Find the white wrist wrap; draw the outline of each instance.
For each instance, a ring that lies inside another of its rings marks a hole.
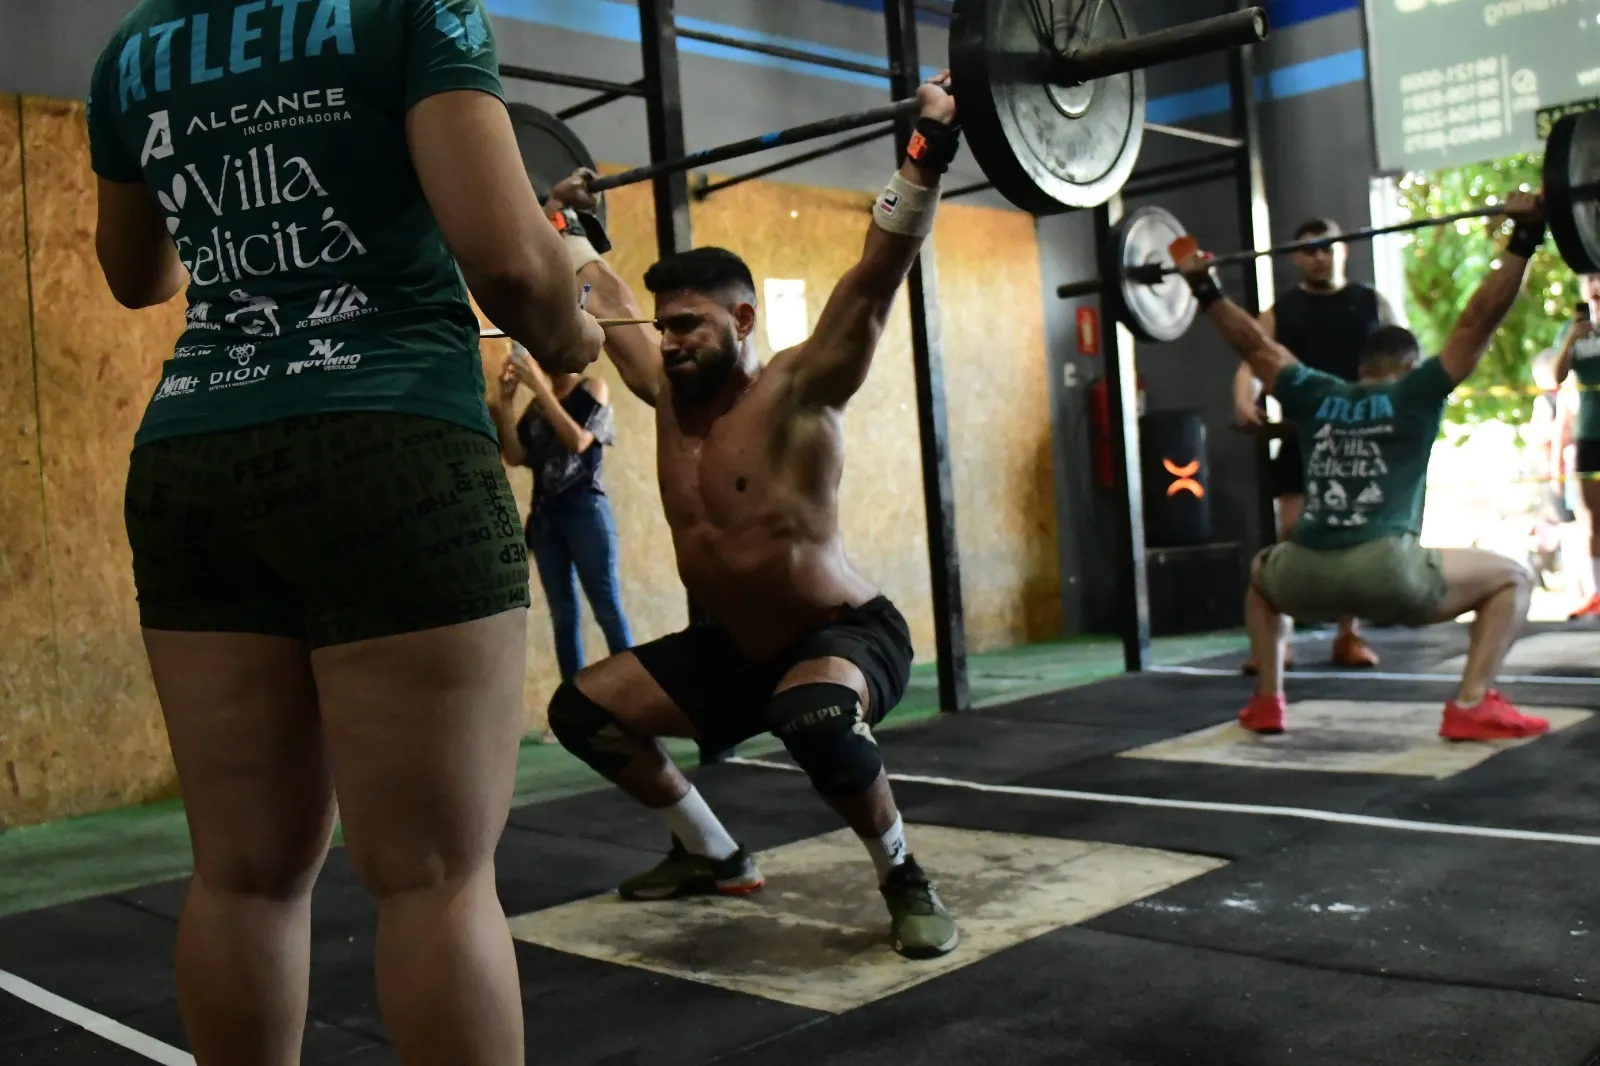
[[[567,233],[562,235],[562,240],[572,262],[574,273],[580,271],[586,266],[594,262],[602,261],[602,257],[587,238],[582,236]]]
[[[940,187],[927,188],[911,183],[896,172],[875,204],[873,214],[876,225],[888,233],[915,238],[926,238],[933,230],[940,194]]]

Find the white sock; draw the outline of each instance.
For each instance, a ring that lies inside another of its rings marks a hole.
[[[902,819],[898,814],[891,828],[879,838],[861,838],[877,870],[880,884],[885,882],[893,869],[906,861],[907,849]]]
[[[738,846],[711,810],[696,788],[691,786],[685,796],[674,805],[658,810],[658,814],[690,853],[718,860],[731,856],[738,850]]]
[[[1592,557],[1591,562],[1594,579],[1594,589],[1595,593],[1600,594],[1600,557]]]

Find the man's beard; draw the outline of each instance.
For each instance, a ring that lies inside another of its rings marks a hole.
[[[727,379],[738,358],[739,349],[737,341],[730,330],[725,336],[714,357],[710,359],[696,361],[694,371],[685,377],[673,382],[674,395],[690,403],[703,402],[713,397]]]

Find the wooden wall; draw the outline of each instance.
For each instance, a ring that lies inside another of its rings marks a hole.
[[[0,515],[0,822],[2,827],[126,805],[176,793],[176,783],[139,636],[121,501],[129,446],[162,359],[182,325],[181,303],[133,314],[115,304],[98,272],[93,251],[94,197],[82,103],[0,95]],[[1060,617],[1041,281],[1032,219],[1018,214],[951,204],[942,209],[935,241],[969,645],[976,651],[1056,636]],[[846,414],[849,459],[841,495],[842,521],[855,562],[902,606],[922,660],[932,659],[933,638],[908,318],[902,303],[880,347],[871,377]],[[869,195],[754,181],[720,193],[693,209],[696,242],[726,246],[745,256],[757,277],[804,278],[812,323],[834,281],[857,257],[868,222]],[[617,406],[618,446],[607,455],[607,483],[617,518],[624,603],[638,641],[681,627],[686,611],[655,483],[652,416],[603,364]],[[655,245],[649,189],[633,186],[607,194],[613,264],[639,291]],[[527,687],[530,729],[542,727],[542,707],[557,680],[549,619],[535,578]],[[484,351],[486,376],[493,381],[505,348],[490,341]],[[585,643],[591,661],[605,652],[599,630],[586,620]],[[530,486],[527,471],[511,472],[524,513]]]

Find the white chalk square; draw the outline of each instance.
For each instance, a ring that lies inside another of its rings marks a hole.
[[[1532,739],[1469,743],[1448,741],[1438,736],[1443,702],[1391,702],[1308,700],[1289,704],[1285,734],[1260,735],[1231,722],[1121,753],[1121,757],[1285,770],[1385,774],[1445,778],[1469,769],[1510,748],[1529,743]],[[1525,712],[1549,719],[1552,732],[1563,730],[1590,718],[1591,712],[1569,708],[1525,708]]]
[[[894,953],[888,942],[888,914],[860,841],[848,830],[796,842],[755,856],[767,880],[765,890],[746,898],[703,897],[663,902],[627,902],[610,893],[514,918],[509,924],[516,939],[588,958],[630,966],[825,1012],[842,1013],[946,974],[1045,933],[1095,917],[1226,865],[1223,859],[1126,846],[932,826],[908,826],[908,841],[960,928],[962,941],[952,953],[936,960],[907,960]]]

